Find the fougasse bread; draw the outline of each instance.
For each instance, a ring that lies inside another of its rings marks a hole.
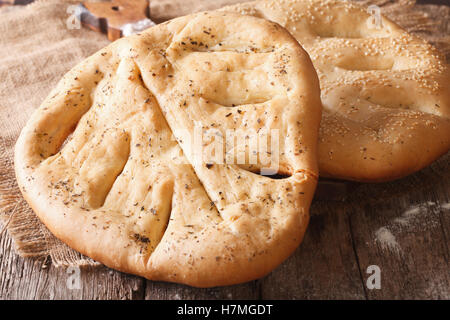
[[[18,184],[26,200],[52,233],[76,250],[112,268],[151,279],[175,282],[202,287],[234,284],[264,276],[286,259],[301,242],[309,219],[308,211],[317,181],[318,173],[316,154],[321,108],[318,78],[309,57],[294,38],[281,26],[263,19],[224,12],[207,12],[176,19],[149,29],[141,34],[118,40],[85,60],[68,72],[33,115],[22,131],[15,148],[15,167]],[[236,129],[244,130],[244,136],[266,129],[280,135],[279,171],[287,176],[280,180],[257,174],[263,165],[259,160],[249,166],[231,161],[205,163],[196,159],[185,139],[195,130],[197,124],[203,130],[213,127],[217,135]]]
[[[319,166],[320,176],[371,182],[391,180],[405,176],[423,168],[448,151],[450,147],[450,71],[444,57],[428,43],[408,33],[380,14],[376,7],[368,8],[349,1],[331,0],[266,0],[237,4],[220,10],[260,17],[276,22],[285,27],[299,42],[310,55],[320,80],[322,102],[324,107],[319,137]]]

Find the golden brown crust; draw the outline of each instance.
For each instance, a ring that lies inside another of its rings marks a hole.
[[[316,147],[321,108],[318,80],[308,56],[291,36],[281,27],[265,20],[225,13],[201,13],[161,24],[139,35],[119,40],[82,62],[67,74],[31,118],[18,139],[15,151],[15,166],[18,183],[25,198],[40,218],[56,236],[78,251],[113,268],[152,279],[176,282],[203,287],[233,284],[261,277],[281,263],[300,243],[309,219],[308,211],[317,180]],[[244,134],[263,128],[280,130],[280,146],[280,170],[292,175],[284,179],[274,179],[253,173],[264,167],[260,161],[250,167],[228,163],[208,165],[195,159],[183,134],[195,130],[195,123],[214,128],[220,133],[244,127]]]
[[[322,176],[362,181],[385,181],[402,177],[422,169],[450,149],[450,70],[443,57],[428,43],[409,34],[383,16],[379,25],[366,9],[355,3],[336,0],[266,0],[252,2],[226,7],[220,10],[256,16],[274,21],[287,28],[310,55],[319,76],[324,111],[319,136],[319,169]]]

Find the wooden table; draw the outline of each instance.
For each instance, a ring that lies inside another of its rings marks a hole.
[[[420,190],[412,191],[413,187],[405,187],[403,195],[395,195],[391,199],[369,202],[362,205],[353,202],[314,202],[311,221],[303,243],[291,257],[265,278],[245,284],[227,287],[207,289],[192,288],[182,285],[154,282],[101,267],[81,269],[81,289],[68,289],[66,283],[70,276],[65,269],[48,266],[45,262],[21,258],[13,252],[11,239],[4,235],[0,240],[0,298],[5,299],[231,299],[410,299],[450,299],[449,249],[450,229],[450,183],[447,178]],[[369,276],[366,272],[369,265],[378,265],[381,271],[381,289],[369,290],[365,284]],[[327,209],[319,215],[315,213],[319,207]],[[390,241],[389,234],[395,236],[395,242]]]
[[[0,299],[450,299],[450,267],[449,263],[450,227],[450,182],[447,176],[442,178],[430,168],[412,177],[390,184],[381,184],[374,186],[358,185],[354,193],[355,197],[365,201],[349,200],[345,202],[333,201],[314,201],[311,220],[303,243],[292,256],[268,276],[259,280],[235,286],[206,289],[191,288],[181,285],[149,281],[102,267],[88,267],[81,269],[80,289],[69,289],[66,284],[71,275],[65,269],[52,267],[48,262],[22,258],[14,253],[12,239],[5,233],[0,239]],[[381,289],[368,289],[366,282],[369,276],[366,269],[373,264],[381,269]],[[421,2],[448,4],[448,0],[430,0]],[[400,191],[391,195],[389,189],[393,187]]]

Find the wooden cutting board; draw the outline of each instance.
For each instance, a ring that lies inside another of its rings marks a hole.
[[[113,0],[106,2],[94,2],[86,1],[81,3],[80,5],[83,10],[82,12],[81,19],[82,24],[93,30],[107,34],[109,40],[113,41],[123,36],[122,29],[127,24],[134,23],[150,18],[149,1],[147,0],[135,0],[131,1],[127,0]]]

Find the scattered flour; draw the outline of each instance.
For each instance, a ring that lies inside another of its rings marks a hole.
[[[392,230],[401,230],[404,228],[413,227],[419,225],[423,227],[427,224],[427,225],[438,223],[435,219],[423,219],[430,207],[434,207],[438,204],[432,201],[429,201],[412,207],[407,210],[399,217],[393,220],[388,226],[384,226],[378,229],[375,233],[375,241],[380,245],[382,249],[401,254],[402,250],[394,235],[387,227],[388,227]],[[450,203],[444,203],[439,206],[444,210],[450,210]]]
[[[424,209],[424,205],[420,205],[416,206],[409,209],[404,212],[401,217],[396,218],[393,223],[397,223],[403,226],[407,226],[410,225],[413,220],[415,220],[422,211]]]
[[[382,249],[391,251],[399,254],[403,251],[402,250],[395,237],[386,227],[380,227],[375,233],[376,240],[380,245]]]
[[[444,203],[446,204],[442,204],[441,207],[446,210],[449,210],[450,208],[450,203]]]
[[[401,217],[394,219],[393,223],[404,227],[408,227],[413,226],[419,224],[424,226],[424,223],[432,227],[438,222],[434,219],[428,219],[422,220],[418,220],[424,217],[423,216],[427,214],[427,209],[428,211],[430,207],[434,207],[438,204],[432,201],[428,201],[412,207],[404,212]],[[443,206],[441,207],[445,209],[445,205],[449,205],[448,203]]]

